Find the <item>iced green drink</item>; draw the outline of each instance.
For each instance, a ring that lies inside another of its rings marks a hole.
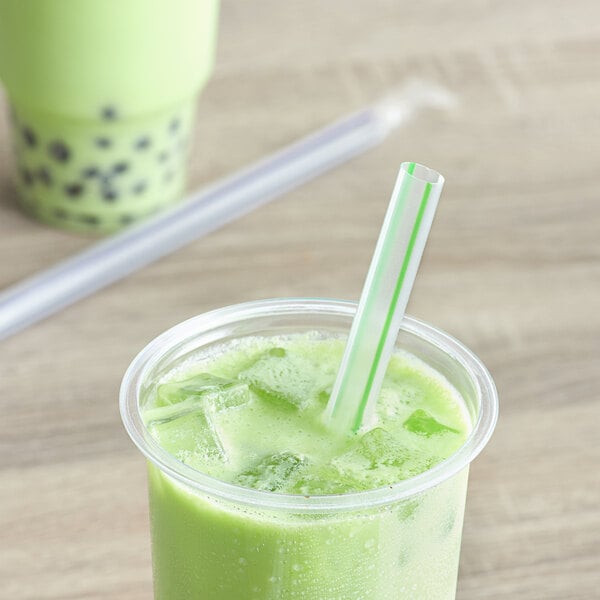
[[[196,96],[210,75],[214,60],[218,0],[0,0],[0,76],[10,100],[17,187],[23,207],[37,218],[60,227],[99,232],[111,231],[141,219],[180,198],[184,187],[185,167]]]
[[[334,435],[322,417],[340,362],[353,305],[329,301],[272,301],[230,308],[187,322],[158,338],[133,363],[122,387],[122,409],[129,432],[148,457],[155,596],[157,600],[201,599],[214,600],[246,599],[381,600],[408,598],[454,599],[469,461],[488,438],[494,421],[495,392],[484,368],[462,346],[425,325],[409,322],[390,364],[374,416],[357,435]],[[468,369],[457,353],[466,352],[476,369]]]

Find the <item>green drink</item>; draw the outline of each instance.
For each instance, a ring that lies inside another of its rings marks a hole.
[[[195,98],[209,76],[213,66],[218,4],[215,0],[0,0],[0,76],[9,95],[17,173],[17,186],[23,207],[37,218],[57,226],[90,231],[109,232],[144,217],[179,199],[183,191],[188,140],[193,123]]]
[[[129,369],[122,388],[122,414],[131,436],[148,458],[155,592],[157,600],[201,599],[369,599],[426,598],[431,600],[454,598],[469,463],[487,442],[495,423],[496,399],[492,381],[480,362],[461,345],[431,327],[409,320],[400,334],[397,352],[390,365],[374,419],[356,436],[334,436],[320,418],[337,369],[354,309],[351,304],[327,301],[280,301],[259,302],[228,308],[189,321],[160,336],[141,353]]]

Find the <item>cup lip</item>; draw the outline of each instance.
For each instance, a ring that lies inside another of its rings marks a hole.
[[[496,387],[488,370],[474,353],[458,340],[442,330],[410,316],[405,316],[400,328],[439,348],[459,363],[472,381],[480,399],[480,411],[472,430],[464,444],[450,456],[429,470],[416,476],[382,488],[344,494],[303,496],[250,489],[216,479],[186,465],[161,448],[146,429],[141,417],[138,404],[139,393],[146,374],[174,346],[201,332],[262,316],[317,313],[353,317],[358,304],[349,301],[325,298],[274,298],[236,304],[203,313],[178,324],[156,337],[139,352],[126,371],[120,389],[120,413],[125,427],[134,444],[156,467],[184,486],[218,499],[257,508],[309,513],[337,512],[362,509],[394,503],[417,495],[443,482],[465,468],[483,449],[491,437],[498,418],[498,397]]]

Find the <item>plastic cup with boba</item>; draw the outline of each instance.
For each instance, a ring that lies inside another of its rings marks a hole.
[[[110,232],[142,219],[181,198],[185,182],[186,161],[197,96],[213,69],[219,0],[26,0],[1,0],[0,5],[0,77],[8,94],[16,171],[16,185],[21,205],[33,217],[52,225],[80,231]]]

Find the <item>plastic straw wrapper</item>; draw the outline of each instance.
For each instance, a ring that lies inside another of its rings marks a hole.
[[[361,295],[356,315],[352,324],[342,361],[326,411],[326,415],[335,429],[342,433],[356,432],[370,420],[397,337],[431,226],[444,181],[441,175],[425,166],[414,163],[402,163],[392,196]]]

